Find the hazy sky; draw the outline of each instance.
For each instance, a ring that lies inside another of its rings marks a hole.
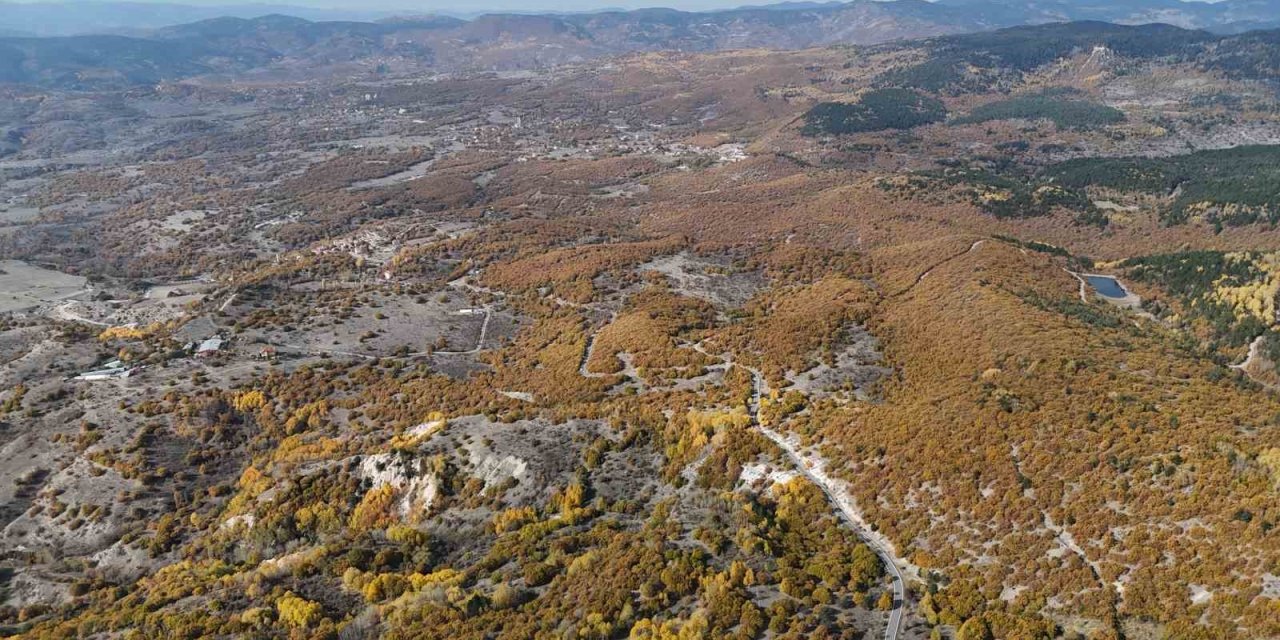
[[[454,13],[478,13],[490,11],[582,11],[614,8],[631,9],[650,7],[669,7],[687,10],[703,10],[728,8],[750,5],[774,4],[785,0],[0,0],[0,6],[5,2],[57,2],[64,3],[117,1],[163,3],[209,6],[244,5],[287,5],[350,10],[390,10],[419,13],[440,11]]]
[[[783,0],[124,0],[122,1],[214,6],[257,4],[306,6],[310,7],[370,10],[387,9],[421,12],[444,11],[458,13],[498,11],[578,11],[617,8],[630,9],[659,6],[691,10],[719,9],[749,5],[773,4]],[[46,1],[68,3],[106,1],[111,0],[44,0]],[[43,0],[15,0],[19,2],[39,2]]]
[[[735,7],[747,4],[770,4],[771,0],[528,0],[524,1],[514,0],[418,0],[375,0],[375,2],[392,3],[397,7],[427,7],[427,10],[445,10],[461,12],[493,10],[514,11],[546,10],[563,11],[597,10],[603,8],[620,8],[631,9],[658,6],[670,7],[688,10],[697,10]],[[306,0],[317,2],[323,2],[329,0]]]

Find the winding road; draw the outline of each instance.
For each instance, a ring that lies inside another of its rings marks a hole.
[[[1082,303],[1089,303],[1089,299],[1087,295],[1087,284],[1084,278],[1079,274],[1064,268],[1063,270],[1079,281],[1079,296]]]
[[[759,403],[762,391],[761,375],[758,371],[748,368],[753,377],[752,405],[749,409],[753,423],[763,435],[776,444],[807,479],[819,488],[834,507],[841,520],[879,556],[892,579],[893,601],[884,636],[885,640],[896,640],[900,632],[906,599],[905,579],[894,553],[866,528],[864,523],[845,492],[836,489],[836,482],[825,473],[824,465],[815,463],[812,458],[802,455],[793,441],[759,423],[758,417]]]
[[[791,461],[812,483],[818,487],[835,507],[838,515],[881,559],[892,580],[893,602],[884,636],[885,640],[895,640],[900,632],[906,598],[904,575],[898,565],[896,556],[876,538],[870,535],[864,527],[858,514],[847,501],[847,496],[833,488],[833,481],[826,474],[823,468],[802,455],[796,448],[794,443],[780,434],[757,423],[761,432],[787,454]]]
[[[726,357],[726,371],[734,366],[741,367],[752,375],[752,393],[747,407],[752,425],[781,449],[794,466],[811,482],[821,490],[831,504],[842,521],[880,558],[892,580],[893,602],[884,636],[885,640],[896,640],[900,634],[906,601],[906,590],[905,577],[900,565],[906,566],[905,562],[899,559],[886,541],[869,529],[850,496],[840,487],[841,481],[831,478],[825,471],[825,461],[816,456],[802,453],[794,440],[764,426],[759,419],[760,402],[766,387],[760,370],[734,362]],[[692,348],[704,354],[711,355],[700,344],[693,344]]]
[[[1248,353],[1245,359],[1239,363],[1235,364],[1229,365],[1231,369],[1238,370],[1242,372],[1245,376],[1267,389],[1275,391],[1280,391],[1280,387],[1273,382],[1262,379],[1260,376],[1255,375],[1254,371],[1255,361],[1263,360],[1264,356],[1261,352],[1267,337],[1267,332],[1264,332],[1256,337],[1250,344]]]
[[[1244,371],[1247,375],[1249,368],[1257,358],[1258,359],[1261,355],[1260,351],[1266,338],[1265,332],[1256,337],[1250,344],[1247,356],[1242,362],[1230,365],[1230,368]]]

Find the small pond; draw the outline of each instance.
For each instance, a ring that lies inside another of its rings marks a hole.
[[[1086,275],[1085,278],[1090,285],[1096,292],[1105,297],[1112,298],[1124,298],[1129,294],[1118,281],[1116,278],[1108,276],[1090,275]]]

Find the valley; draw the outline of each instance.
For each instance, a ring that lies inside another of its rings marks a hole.
[[[1258,638],[1280,636],[1280,378],[1280,218],[1278,34],[1078,22],[802,41],[638,46],[520,61],[560,28],[493,49],[476,39],[451,62],[421,63],[422,52],[317,47],[229,69],[204,61],[163,78],[44,69],[0,90],[0,450],[0,633],[14,637],[483,638]],[[342,30],[432,38],[497,22],[497,18],[434,24],[353,23]],[[764,20],[756,10],[732,17],[785,25],[829,11],[905,11],[855,3]],[[595,15],[538,20],[600,30],[613,23]],[[209,24],[163,28],[189,34]]]

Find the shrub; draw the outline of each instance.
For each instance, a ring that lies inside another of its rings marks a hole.
[[[319,622],[322,616],[322,608],[319,604],[297,596],[290,592],[288,592],[277,601],[276,606],[280,619],[288,625],[297,628],[308,628]]]

